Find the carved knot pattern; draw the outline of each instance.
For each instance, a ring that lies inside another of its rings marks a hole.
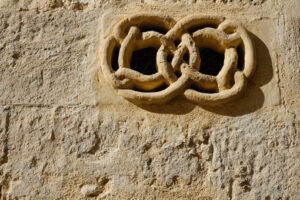
[[[118,23],[114,28],[110,36],[105,39],[104,45],[102,51],[102,71],[106,79],[118,90],[118,94],[130,101],[143,104],[151,104],[164,103],[181,94],[187,99],[198,104],[213,105],[224,103],[232,100],[241,95],[245,89],[248,81],[255,71],[255,54],[252,42],[245,28],[238,22],[220,17],[192,15],[184,18],[177,22],[172,18],[155,15],[141,14],[137,14],[126,18]],[[134,52],[149,47],[157,48],[156,57],[156,73],[152,74],[144,74],[132,68],[130,62]],[[216,76],[202,73],[200,71],[201,63],[200,48],[208,48],[224,55],[224,61],[221,69]],[[116,56],[116,49],[120,49]],[[188,58],[183,58],[188,53]],[[237,65],[241,62],[241,66]]]

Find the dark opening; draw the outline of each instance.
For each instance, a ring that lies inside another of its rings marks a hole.
[[[119,67],[118,62],[119,53],[120,47],[115,47],[113,51],[112,58],[112,69],[115,71],[117,71]]]
[[[244,69],[244,51],[242,46],[240,44],[237,49],[238,59],[237,69],[242,70]]]
[[[175,74],[178,78],[181,77],[182,73],[179,71],[175,71]]]
[[[204,25],[197,26],[193,26],[188,29],[188,30],[189,33],[193,33],[197,31],[198,30],[205,28],[217,28],[217,25],[211,24],[202,24]]]
[[[189,52],[186,52],[183,57],[183,60],[187,63],[189,63]]]
[[[151,91],[152,92],[158,92],[164,90],[168,87],[166,84],[163,84],[163,85]]]
[[[211,49],[207,48],[199,48],[199,49],[201,60],[200,70],[199,71],[204,74],[215,76],[219,73],[224,63],[224,54],[221,54]]]
[[[174,41],[175,46],[178,47],[178,45],[179,45],[181,41],[177,39]]]
[[[168,54],[167,59],[168,62],[171,63],[173,59],[173,55],[172,54]]]
[[[150,25],[144,25],[140,27],[139,27],[141,31],[141,32],[154,31],[158,32],[162,34],[166,34],[167,33],[167,29],[163,27],[156,26]]]
[[[149,48],[146,48],[139,50],[133,52],[132,55],[130,62],[131,69],[132,69],[141,73],[147,75],[155,74],[157,72],[156,67],[156,59],[157,49],[152,47],[147,47]]]

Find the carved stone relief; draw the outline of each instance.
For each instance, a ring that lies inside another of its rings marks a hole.
[[[210,105],[214,105],[228,102],[240,96],[245,90],[248,82],[255,70],[255,54],[253,44],[246,29],[237,21],[226,19],[222,17],[194,15],[188,16],[176,22],[173,18],[148,14],[137,14],[126,18],[120,21],[113,29],[110,35],[106,38],[102,47],[102,72],[107,80],[114,88],[118,90],[118,94],[130,101],[142,104],[157,104],[167,102],[179,95],[183,95],[186,99],[199,104]]]

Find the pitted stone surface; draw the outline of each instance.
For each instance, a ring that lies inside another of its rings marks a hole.
[[[299,200],[299,135],[300,131],[299,70],[299,14],[300,2],[295,0],[275,1],[252,1],[174,0],[170,1],[154,0],[123,0],[79,1],[41,0],[21,1],[1,0],[0,5],[0,200],[32,199],[36,200],[71,199],[124,199],[163,199],[238,200],[242,199],[285,200]],[[99,71],[102,60],[99,48],[116,23],[137,13],[150,13],[157,16],[170,16],[177,22],[191,14],[206,16],[223,16],[228,20],[238,20],[247,29],[256,51],[256,71],[248,82],[246,93],[238,99],[225,104],[208,107],[191,103],[179,95],[175,100],[162,105],[149,105],[137,106],[119,96]]]

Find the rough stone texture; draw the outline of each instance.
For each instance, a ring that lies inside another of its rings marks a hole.
[[[275,1],[271,0],[129,0],[122,1],[107,0],[0,0],[0,196],[0,200],[21,199],[182,199],[220,200],[227,199],[298,200],[300,195],[299,145],[300,123],[300,2],[296,0]],[[179,97],[165,105],[146,106],[140,107],[129,102],[118,96],[112,87],[96,75],[99,69],[98,50],[101,43],[99,39],[109,32],[112,26],[120,17],[139,12],[167,13],[170,17],[179,18],[191,13],[214,14],[239,19],[251,33],[257,49],[257,70],[244,97],[229,104],[220,107],[206,108],[190,103]]]

